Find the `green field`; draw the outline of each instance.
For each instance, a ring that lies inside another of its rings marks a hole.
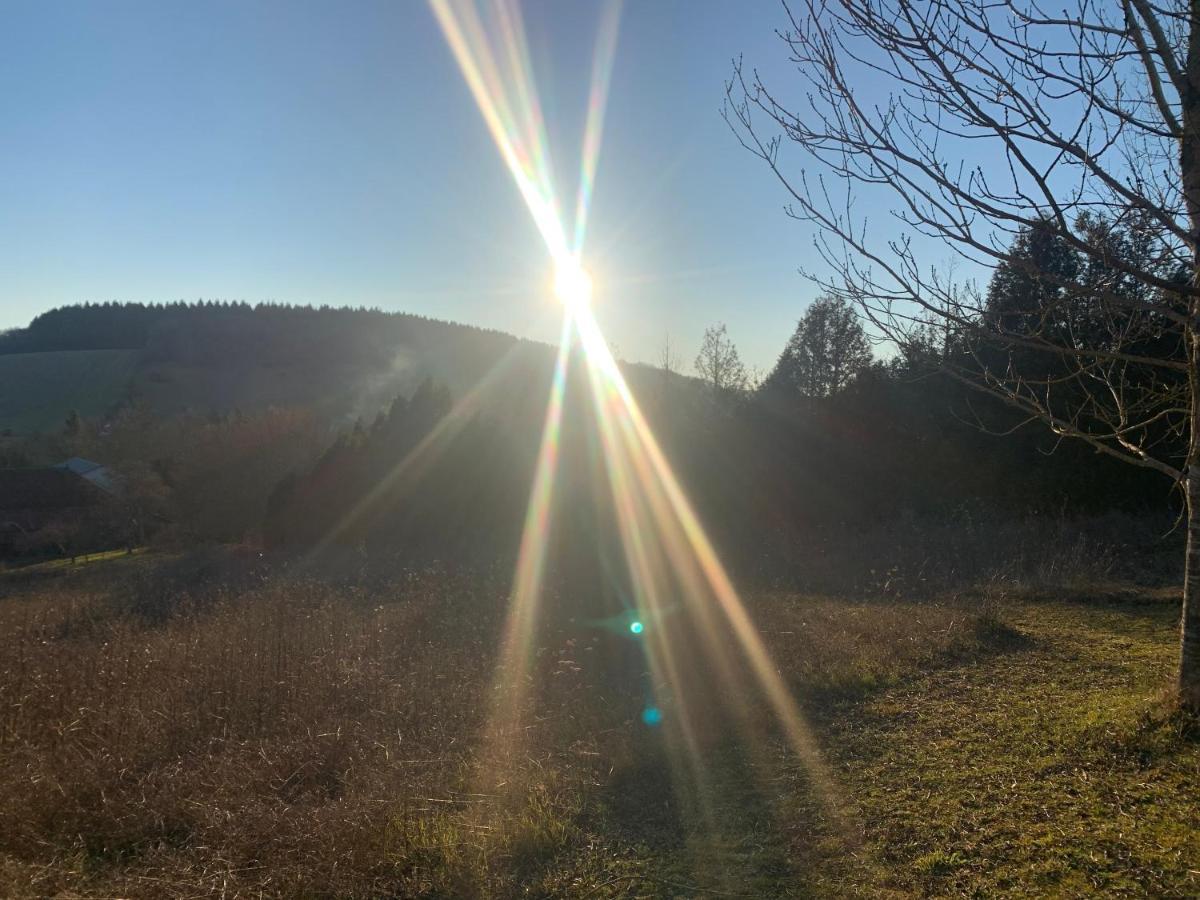
[[[72,408],[85,417],[100,417],[126,398],[139,358],[139,350],[81,350],[0,355],[0,431],[10,430],[17,434],[52,431],[61,427]]]
[[[390,364],[351,358],[335,363],[262,364],[253,359],[235,358],[223,365],[156,362],[139,370],[134,387],[138,397],[153,409],[162,414],[212,410],[249,412],[274,407],[282,408],[305,407],[324,419],[350,421],[359,416],[369,419],[388,406],[397,395],[411,395],[425,377],[450,390],[453,397],[461,398],[494,371],[501,373],[496,386],[510,385],[503,377],[505,371],[518,371],[520,365],[546,367],[552,358],[548,347],[530,343],[514,344],[509,355],[466,357],[462,352],[436,344],[399,348]],[[496,390],[497,401],[513,391]]]

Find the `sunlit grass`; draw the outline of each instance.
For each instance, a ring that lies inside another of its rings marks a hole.
[[[890,690],[872,693],[847,719],[829,715],[826,741],[865,824],[867,842],[879,863],[871,870],[846,866],[838,890],[847,893],[892,892],[944,896],[1189,896],[1200,883],[1200,833],[1194,823],[1200,796],[1194,776],[1200,769],[1200,726],[1169,709],[1161,693],[1173,660],[1177,605],[1138,595],[1133,602],[1058,603],[1053,591],[1044,591],[1006,610],[1005,617],[1025,639],[1016,651],[898,681]]]
[[[755,593],[752,625],[804,706],[862,831],[849,837],[831,822],[807,766],[798,765],[762,696],[748,699],[745,734],[718,718],[694,717],[694,745],[708,763],[703,784],[689,777],[663,725],[647,725],[643,704],[595,689],[604,667],[589,648],[634,637],[597,629],[541,629],[527,676],[537,713],[523,723],[524,752],[506,772],[516,790],[480,788],[476,775],[492,756],[488,700],[504,628],[506,584],[439,574],[359,584],[242,571],[233,561],[137,558],[36,577],[0,577],[0,795],[0,895],[183,896],[217,893],[362,896],[689,896],[709,891],[760,897],[814,894],[1080,892],[1183,894],[1200,859],[1192,817],[1200,752],[1193,726],[1161,714],[1153,695],[1170,663],[1174,639],[1172,605],[1149,597],[1091,608],[1047,594],[1004,612],[1004,626],[970,606]]]
[[[21,567],[28,572],[85,565],[141,555],[147,552],[147,548],[143,546],[137,547],[121,548],[77,554],[73,556],[64,556],[60,558]]]

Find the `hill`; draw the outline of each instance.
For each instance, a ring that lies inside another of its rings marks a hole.
[[[215,303],[149,305],[112,303],[64,307],[41,314],[27,326],[0,335],[0,430],[23,434],[56,429],[73,408],[86,417],[101,417],[134,400],[156,413],[256,411],[272,407],[304,406],[326,422],[345,425],[360,416],[371,417],[398,394],[410,394],[423,379],[432,378],[460,397],[504,359],[515,355],[546,365],[552,348],[506,334],[399,313],[365,310]]]
[[[59,428],[72,408],[87,418],[103,415],[130,395],[139,365],[139,351],[126,349],[89,349],[0,354],[0,431],[19,433],[43,432]]]
[[[6,430],[4,466],[48,465],[71,455],[100,460],[122,473],[130,488],[128,521],[153,522],[151,530],[125,528],[120,534],[71,531],[70,550],[85,553],[136,538],[235,541],[260,533],[272,497],[281,544],[310,543],[333,526],[371,496],[378,502],[346,539],[360,544],[368,535],[382,553],[394,550],[400,533],[421,536],[404,544],[410,553],[422,546],[439,559],[454,550],[508,553],[515,544],[510,527],[519,526],[555,366],[556,348],[496,332],[379,310],[204,303],[155,306],[124,304],[66,307],[40,315],[26,328],[0,335],[0,372],[9,372],[0,389],[0,433]],[[436,471],[416,465],[402,483],[390,473],[437,432]],[[632,365],[626,371],[633,391],[662,398],[663,373]],[[26,541],[25,555],[35,557],[65,546],[58,540]],[[591,450],[580,444],[575,471],[592,471]],[[446,534],[451,496],[457,498],[462,520]],[[572,397],[587,397],[587,385],[574,364]],[[287,519],[298,516],[313,525],[296,536]],[[673,401],[699,399],[700,390],[681,390]],[[73,409],[81,415],[76,427],[62,427]],[[584,418],[584,406],[572,403],[572,417]],[[428,505],[424,516],[415,513],[418,500]],[[389,526],[374,534],[366,523]]]

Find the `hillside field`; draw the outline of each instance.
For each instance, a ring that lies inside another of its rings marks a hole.
[[[72,408],[96,425],[125,401],[133,401],[161,418],[186,413],[257,413],[271,408],[307,409],[324,425],[348,427],[361,418],[368,424],[398,396],[408,397],[428,378],[460,399],[482,385],[488,388],[480,398],[497,417],[511,413],[512,398],[526,394],[530,380],[553,367],[554,349],[548,345],[455,323],[361,310],[177,307],[148,309],[134,304],[128,307],[68,307],[39,316],[29,327],[0,334],[0,431],[20,435],[57,430]],[[640,365],[628,365],[625,372],[633,383],[662,384],[662,374]],[[677,376],[672,383],[688,386],[692,379]],[[126,320],[140,316],[138,328]]]
[[[85,417],[101,417],[128,396],[140,355],[137,350],[79,350],[8,354],[0,354],[0,431],[9,430],[17,434],[52,431],[60,428],[72,408]]]

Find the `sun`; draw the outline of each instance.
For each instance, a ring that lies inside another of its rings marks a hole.
[[[559,262],[556,268],[554,280],[554,294],[567,309],[572,310],[588,307],[591,299],[593,287],[592,279],[576,259],[569,258]]]

